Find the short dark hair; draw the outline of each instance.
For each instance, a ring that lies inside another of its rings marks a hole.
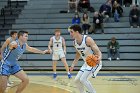
[[[72,29],[76,32],[77,30],[81,35],[83,31],[82,30],[80,26],[78,25],[73,25],[69,28]]]
[[[13,35],[18,32],[16,31],[11,31],[10,34],[11,37]]]
[[[18,32],[18,39],[21,35],[22,37],[24,33],[28,34],[28,32],[23,30],[22,30]]]

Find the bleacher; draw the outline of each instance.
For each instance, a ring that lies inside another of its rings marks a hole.
[[[28,43],[29,45],[43,50],[47,48],[49,40],[49,38],[55,33],[53,33],[55,28],[61,28],[62,30],[62,36],[65,38],[67,47],[67,56],[66,54],[67,61],[69,65],[70,66],[75,55],[75,51],[72,44],[72,40],[67,29],[70,24],[71,26],[71,22],[73,15],[74,17],[74,13],[60,13],[61,10],[67,10],[67,0],[31,0],[27,2],[27,5],[25,5],[24,9],[18,17],[12,27],[9,31],[14,30],[20,31],[18,30],[23,29],[29,31],[29,41]],[[111,69],[120,70],[124,69],[131,70],[140,70],[140,28],[130,28],[128,15],[130,10],[130,7],[123,7],[124,11],[123,17],[121,17],[120,22],[115,23],[113,19],[114,18],[110,18],[109,22],[104,23],[105,31],[104,29],[105,34],[102,34],[98,32],[95,34],[90,35],[96,42],[97,44],[100,48],[103,54],[103,69],[106,70],[113,70]],[[52,65],[51,55],[47,54],[45,55],[35,54],[27,52],[26,52],[19,61],[21,65],[24,69],[50,69]],[[120,60],[118,61],[114,60],[112,61],[108,61],[107,58],[107,49],[106,47],[108,42],[112,36],[116,37],[120,44]],[[107,0],[91,0],[91,3],[93,7],[97,10],[98,10],[101,4]],[[62,62],[59,62],[58,67],[63,70],[63,66]],[[82,63],[83,65],[82,60],[80,60],[81,62],[78,63],[77,68],[79,68]],[[92,17],[93,13],[89,13],[91,21],[92,23]],[[9,36],[7,33],[3,33],[5,36],[6,34],[5,39]],[[82,16],[82,13],[80,13],[80,16]]]

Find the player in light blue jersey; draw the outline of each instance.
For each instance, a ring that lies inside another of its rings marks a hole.
[[[2,55],[1,56],[1,57],[6,54],[7,50],[8,50],[8,46],[11,42],[16,40],[17,38],[17,31],[11,31],[10,33],[10,37],[6,39],[6,40],[2,46],[1,49],[1,54],[4,54]],[[13,86],[10,84],[14,83],[9,81],[9,79],[7,85],[9,87]],[[0,58],[0,60],[1,60],[1,59]]]
[[[2,60],[0,62],[0,93],[5,93],[5,92],[7,85],[8,77],[9,75],[13,75],[21,80],[21,82],[18,87],[15,93],[21,93],[25,88],[28,85],[29,81],[28,76],[26,74],[18,64],[17,62],[20,57],[24,52],[26,50],[34,53],[38,53],[42,54],[49,53],[49,51],[47,50],[43,51],[32,47],[28,46],[27,42],[28,38],[28,32],[26,31],[19,31],[18,34],[18,39],[16,41],[12,41],[8,46],[8,48],[9,49],[5,50],[5,53],[6,54],[2,53]]]

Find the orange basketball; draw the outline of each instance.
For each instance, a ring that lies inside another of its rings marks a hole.
[[[86,57],[86,63],[91,67],[95,67],[97,65],[98,57],[99,56],[96,56],[93,54],[89,55]]]

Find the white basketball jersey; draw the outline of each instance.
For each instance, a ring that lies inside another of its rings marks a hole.
[[[62,43],[63,42],[62,39],[64,39],[60,36],[59,40],[56,40],[55,36],[51,37],[53,38],[53,51],[58,51],[63,50]]]
[[[89,48],[86,44],[86,41],[87,35],[83,35],[83,39],[80,45],[78,44],[77,43],[75,39],[74,44],[74,45],[76,49],[80,54],[83,60],[86,61],[86,57],[90,54],[93,54],[93,52],[90,46]]]

